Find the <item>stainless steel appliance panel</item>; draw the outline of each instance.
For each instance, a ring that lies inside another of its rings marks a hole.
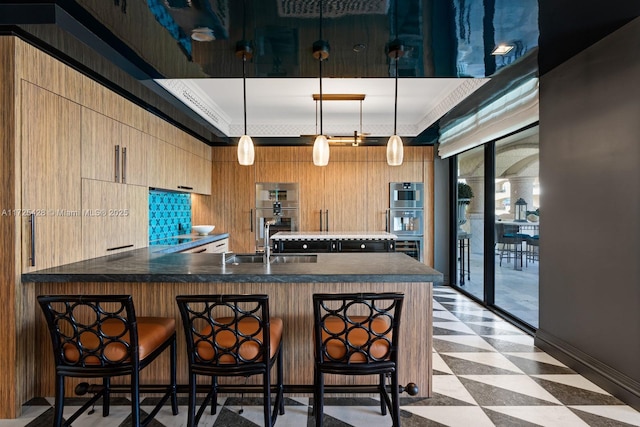
[[[420,182],[390,182],[390,208],[407,208],[422,209],[424,206],[424,184]]]
[[[299,187],[298,183],[256,183],[256,208],[273,208],[274,203],[279,203],[282,208],[299,208]]]
[[[256,224],[256,251],[264,251],[264,238],[265,222],[274,219],[276,223],[270,226],[269,231],[270,237],[274,234],[281,231],[285,231],[289,232],[294,231],[299,231],[299,224],[298,209],[282,208],[279,215],[274,215],[274,210],[270,208],[268,209],[256,209],[255,226]]]
[[[388,221],[389,219],[388,229],[390,233],[398,235],[406,235],[423,236],[423,209],[390,209],[388,213]]]
[[[275,224],[271,225],[269,231],[270,236],[281,231],[298,231],[299,223],[299,187],[298,183],[284,183],[262,182],[256,184],[256,214],[255,218],[256,232],[256,251],[264,251],[264,234],[265,222],[271,220],[275,220]]]

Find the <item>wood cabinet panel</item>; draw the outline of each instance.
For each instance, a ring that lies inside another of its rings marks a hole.
[[[174,188],[173,175],[176,167],[175,158],[176,147],[167,143],[160,139],[150,135],[146,134],[147,135],[150,148],[148,154],[147,169],[148,167],[148,181],[149,187],[168,189]]]
[[[19,213],[22,218],[22,264],[24,272],[51,267],[82,260],[81,241],[80,137],[81,129],[78,119],[81,113],[80,106],[57,95],[25,81],[21,85],[22,149],[22,208]],[[35,225],[32,232],[29,214],[33,214]],[[31,259],[32,248],[36,260]]]
[[[330,231],[367,231],[366,219],[367,181],[367,164],[363,162],[331,162],[326,166],[324,187],[325,193],[324,201],[325,209],[325,230]]]
[[[203,245],[198,246],[194,248],[183,251],[180,253],[223,253],[229,251],[229,239],[222,239],[220,240]]]
[[[149,182],[148,162],[151,143],[151,137],[136,129],[129,126],[122,125],[122,139],[124,147],[121,154],[122,158],[121,164],[122,170],[122,183],[137,185],[147,186]]]
[[[387,231],[387,213],[389,206],[389,170],[391,167],[387,165],[386,161],[375,161],[367,163],[367,207],[365,215],[367,220],[368,231]]]
[[[212,166],[212,188],[210,202],[207,208],[212,224],[216,225],[216,230],[230,233],[229,250],[239,253],[255,251],[255,236],[253,225],[255,210],[255,166],[242,166],[231,156],[231,152],[235,152],[235,147],[226,147],[214,150],[214,160]],[[233,158],[233,161],[216,161],[215,158]]]
[[[320,231],[320,216],[323,215],[324,222],[324,213],[326,209],[324,201],[325,187],[325,167],[319,167],[314,165],[312,161],[299,162],[298,180],[300,191],[300,205],[299,209],[300,217],[300,231]]]
[[[106,116],[87,108],[82,107],[82,177],[84,178],[115,182],[119,182],[121,175],[121,160],[123,144],[122,141],[122,124]]]
[[[85,259],[93,258],[148,246],[148,191],[146,187],[130,185],[126,185],[96,180],[82,179],[82,200],[83,210],[82,223],[83,255]]]

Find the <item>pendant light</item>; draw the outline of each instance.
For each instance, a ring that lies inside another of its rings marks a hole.
[[[253,165],[255,156],[254,144],[251,138],[247,133],[247,121],[246,98],[246,61],[252,57],[252,49],[251,45],[246,39],[245,31],[246,27],[246,0],[243,4],[244,9],[243,22],[243,39],[236,43],[236,56],[242,57],[243,85],[243,100],[244,122],[244,133],[239,140],[237,156],[239,164],[246,166]]]
[[[319,91],[320,121],[320,134],[316,136],[313,147],[313,163],[317,166],[324,166],[328,165],[330,153],[328,139],[323,133],[323,109],[322,104],[323,100],[322,81],[322,69],[323,61],[328,58],[330,47],[328,42],[322,39],[322,28],[323,6],[322,0],[319,1],[319,17],[319,40],[313,43],[313,55],[319,62]]]
[[[398,87],[398,59],[404,55],[404,46],[401,41],[397,38],[398,25],[397,8],[398,0],[395,0],[395,9],[394,13],[396,38],[389,44],[388,51],[389,57],[394,58],[395,66],[395,86],[394,109],[394,127],[393,134],[389,139],[387,145],[387,163],[391,166],[400,166],[403,162],[403,143],[401,138],[397,133],[397,109]]]

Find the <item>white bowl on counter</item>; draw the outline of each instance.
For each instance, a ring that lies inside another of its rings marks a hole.
[[[215,226],[213,225],[195,225],[193,226],[192,227],[192,232],[199,234],[197,235],[203,235],[201,236],[207,235],[214,230]]]

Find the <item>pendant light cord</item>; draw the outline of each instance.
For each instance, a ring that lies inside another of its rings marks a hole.
[[[246,47],[243,49],[242,60],[243,60],[242,67],[243,77],[243,103],[244,109],[243,107],[244,113],[244,135],[247,135],[247,114],[246,103],[247,105],[246,98]],[[245,45],[246,46],[246,4],[246,0],[243,0],[243,34],[242,38]]]
[[[396,50],[395,67],[395,88],[394,109],[394,135],[397,135],[397,108],[398,104],[397,100],[398,96],[398,53]]]
[[[247,105],[246,96],[246,55],[247,54],[243,53],[243,92],[244,114],[244,134],[247,135],[247,114],[246,103]]]
[[[322,50],[319,53],[319,77],[320,109],[320,134],[323,135],[323,99],[322,78],[323,72],[322,61],[323,63]],[[319,5],[320,5],[319,16],[320,17],[319,22],[319,40],[323,40],[322,26],[323,14],[323,4],[322,0],[320,0]]]
[[[394,109],[394,129],[393,134],[397,136],[397,114],[398,82],[398,75],[399,45],[395,52],[395,86]],[[398,40],[398,0],[394,0],[394,26],[395,40]]]

